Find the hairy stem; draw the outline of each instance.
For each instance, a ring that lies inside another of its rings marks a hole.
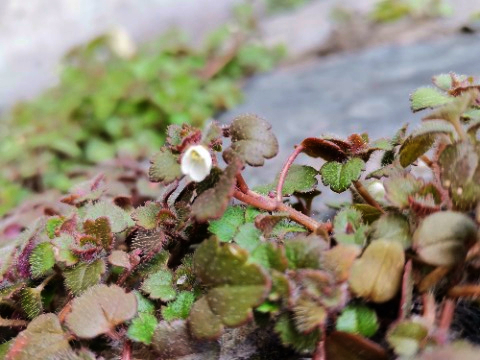
[[[249,188],[245,180],[241,174],[239,172],[236,177],[237,181],[237,185],[240,190],[244,193],[246,194],[249,190]]]
[[[278,202],[282,201],[283,195],[283,186],[287,175],[290,168],[292,164],[299,154],[303,151],[304,147],[301,145],[297,145],[293,153],[289,156],[280,173],[280,174],[276,190],[276,198]]]
[[[355,187],[358,192],[367,203],[368,204],[374,207],[380,211],[381,213],[385,213],[384,209],[380,206],[380,205],[370,194],[360,181],[359,182],[358,180],[353,182],[353,183]]]
[[[304,226],[311,231],[318,234],[326,235],[330,229],[329,224],[319,222],[283,203],[271,198],[265,197],[250,190],[246,194],[237,189],[235,189],[233,196],[238,200],[242,202],[267,211],[279,211],[288,213],[290,219]]]
[[[125,340],[122,352],[122,356],[121,360],[131,360],[132,358],[132,348],[131,343],[129,340]]]

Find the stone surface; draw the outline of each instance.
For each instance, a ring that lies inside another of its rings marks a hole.
[[[480,51],[480,35],[458,35],[429,42],[406,46],[384,46],[356,53],[337,55],[286,68],[251,79],[246,86],[245,102],[234,110],[222,115],[221,121],[226,122],[232,119],[235,115],[248,112],[257,114],[272,123],[274,132],[279,137],[280,151],[277,157],[267,162],[264,168],[248,168],[246,177],[252,185],[271,181],[297,143],[306,137],[330,134],[345,136],[355,132],[368,132],[371,139],[393,136],[396,130],[408,121],[413,128],[418,123],[421,115],[411,113],[409,106],[409,96],[417,87],[431,84],[432,75],[450,71],[480,76],[478,64],[478,55]],[[311,160],[301,155],[297,162],[309,164],[318,168],[322,160]]]

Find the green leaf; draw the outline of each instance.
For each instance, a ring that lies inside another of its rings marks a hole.
[[[43,305],[41,295],[41,290],[36,288],[23,288],[20,293],[20,302],[23,310],[27,315],[28,319],[33,319],[40,315],[43,311]]]
[[[234,242],[247,251],[251,252],[261,243],[260,241],[261,231],[255,227],[255,225],[251,223],[247,223],[240,226],[237,234],[234,239]]]
[[[132,292],[135,294],[137,301],[137,311],[139,314],[141,313],[152,314],[152,316],[155,312],[155,305],[148,299],[143,296],[140,292],[136,290]]]
[[[151,160],[151,165],[149,169],[149,175],[150,181],[155,182],[162,182],[167,185],[178,179],[182,178],[183,176],[179,162],[178,156],[173,154],[170,150],[166,148],[162,148],[161,151],[155,154]]]
[[[315,330],[319,328],[319,326],[324,325],[328,318],[328,313],[326,308],[321,304],[314,299],[306,298],[308,297],[298,299],[292,309],[294,315],[294,319],[296,327],[300,332],[304,333],[308,333]]]
[[[109,286],[101,284],[92,287],[79,297],[75,298],[72,303],[72,310],[66,317],[66,324],[71,331],[77,336],[81,338],[88,339],[110,332],[118,325],[133,318],[137,312],[137,303],[136,296],[132,293],[125,293],[124,289],[116,285]]]
[[[379,239],[389,240],[396,241],[400,242],[405,249],[411,247],[412,241],[410,233],[410,226],[408,220],[404,216],[397,214],[385,214],[372,224],[372,240]]]
[[[102,259],[98,259],[91,263],[82,263],[70,269],[64,270],[63,274],[65,278],[65,285],[74,295],[78,295],[89,288],[99,283],[102,275],[106,270],[105,264]]]
[[[354,244],[362,246],[366,243],[366,232],[368,228],[367,226],[363,224],[362,213],[357,210],[353,208],[349,207],[343,209],[337,213],[334,219],[334,230],[335,238],[339,243],[346,244]]]
[[[285,254],[284,247],[277,246],[269,242],[262,242],[252,251],[250,259],[264,267],[266,269],[274,269],[282,272],[286,270],[288,266],[288,261]]]
[[[420,224],[413,234],[413,246],[421,260],[429,264],[437,266],[452,266],[463,261],[466,255],[469,244],[474,244],[477,240],[477,228],[474,221],[464,214],[459,212],[448,211],[434,213],[426,217]]]
[[[430,87],[421,87],[414,92],[410,97],[412,111],[416,112],[428,108],[432,108],[440,106],[446,104],[453,99],[443,94],[434,88]]]
[[[5,359],[12,360],[49,359],[74,359],[75,355],[70,347],[67,334],[65,334],[58,318],[56,314],[43,314],[32,320],[24,331],[20,332],[18,336],[13,340]]]
[[[118,233],[123,231],[130,227],[134,226],[134,223],[127,212],[118,206],[108,201],[99,201],[94,204],[85,206],[85,215],[84,220],[95,220],[102,217],[106,217],[108,220],[111,227],[111,232]]]
[[[411,320],[406,320],[394,325],[388,332],[386,336],[387,341],[394,350],[396,354],[408,357],[414,356],[418,351],[427,337],[428,335],[428,329],[422,323]]]
[[[416,178],[409,173],[405,174],[399,174],[390,177],[384,181],[384,185],[386,193],[386,197],[389,202],[400,209],[404,209],[409,207],[409,197],[419,192],[423,187],[425,183],[421,180]]]
[[[154,229],[157,227],[158,217],[159,212],[162,208],[159,203],[155,202],[148,201],[145,205],[138,207],[132,212],[131,216],[136,221],[136,225],[148,230]]]
[[[318,182],[317,183],[316,175],[318,175],[318,171],[312,167],[308,166],[292,164],[287,174],[282,191],[283,196],[288,196],[297,192],[300,193],[305,193],[314,190]],[[277,174],[275,181],[270,184],[256,187],[254,190],[262,194],[267,194],[271,191],[275,191],[277,186],[280,174]]]
[[[160,270],[148,276],[141,286],[141,290],[149,294],[150,299],[160,299],[163,301],[169,301],[175,299],[176,295],[176,291],[173,287],[173,277],[172,273],[168,270]]]
[[[226,210],[221,218],[217,220],[211,221],[208,230],[213,234],[217,236],[220,241],[225,242],[231,241],[238,231],[238,228],[245,223],[245,208],[240,206],[229,206]]]
[[[452,87],[452,76],[449,74],[444,74],[446,73],[442,74],[436,75],[432,77],[433,83],[440,89],[446,91],[450,90]]]
[[[375,311],[363,305],[350,305],[343,309],[340,315],[337,319],[336,326],[336,330],[350,333],[359,334],[368,337],[373,336],[379,328],[379,323]]]
[[[195,300],[195,295],[191,292],[187,291],[183,291],[178,294],[176,299],[172,302],[168,303],[168,305],[163,307],[162,308],[161,312],[164,319],[165,320],[170,322],[174,320],[187,319],[190,313],[191,308]]]
[[[238,158],[243,161],[252,166],[263,166],[265,159],[273,158],[278,152],[278,142],[275,136],[271,130],[271,125],[264,120],[255,115],[249,114],[244,114],[235,118],[230,126],[230,132],[232,143],[230,147],[224,153],[224,158],[230,163],[234,158]]]
[[[134,318],[128,328],[127,335],[130,339],[136,342],[140,342],[150,346],[152,339],[153,335],[158,322],[154,315],[146,313],[140,313],[136,318]]]
[[[282,314],[278,319],[275,325],[274,330],[279,336],[282,342],[286,346],[290,346],[300,353],[309,354],[313,353],[319,340],[320,336],[320,331],[317,329],[307,334],[300,332],[296,327],[294,322],[291,317],[287,314]]]
[[[205,191],[196,198],[192,206],[192,215],[199,221],[206,221],[212,219],[217,219],[221,217],[225,211],[231,198],[232,198],[236,182],[236,176],[240,170],[240,164],[236,161],[228,165],[215,187]]]
[[[431,120],[424,123],[404,141],[399,151],[400,159],[400,163],[404,168],[411,164],[431,148],[435,141],[435,135],[442,133],[453,133],[454,129],[452,125],[442,120]]]
[[[351,268],[349,280],[349,284],[351,289],[356,295],[375,302],[380,303],[385,302],[393,298],[397,293],[400,287],[405,259],[404,251],[402,246],[399,242],[379,239],[371,243],[366,249],[360,258],[355,261]]]
[[[441,173],[441,178],[443,186],[448,189],[455,207],[461,210],[470,210],[474,208],[480,200],[480,145],[473,145],[469,142],[459,142],[457,143],[448,145],[441,154],[439,158],[439,162]]]
[[[52,244],[48,242],[44,242],[37,245],[33,250],[29,258],[30,268],[31,273],[34,278],[40,277],[46,274],[55,264],[55,257]]]
[[[320,268],[322,252],[328,248],[326,242],[320,237],[313,235],[306,236],[302,234],[297,236],[296,237],[285,242],[285,253],[288,260],[288,267],[292,269],[309,268],[316,269]]]
[[[219,244],[215,237],[203,242],[194,254],[194,268],[197,278],[203,283],[209,286],[209,291],[193,305],[190,315],[190,320],[192,332],[196,338],[214,338],[220,334],[224,325],[234,327],[244,323],[253,317],[252,308],[261,304],[266,297],[270,289],[270,282],[260,267],[256,264],[248,262],[248,252],[233,244]]]
[[[79,261],[78,257],[71,251],[71,247],[76,243],[72,235],[63,232],[60,236],[52,240],[52,243],[54,247],[54,252],[56,261],[65,263],[66,266],[71,266],[75,264]]]
[[[365,165],[364,161],[359,158],[351,158],[346,163],[330,162],[325,163],[320,170],[323,184],[330,187],[335,192],[340,193],[345,191],[350,187],[352,182],[358,180]]]
[[[56,237],[55,231],[63,224],[64,221],[65,220],[59,217],[52,217],[47,220],[46,226],[45,226],[48,237],[52,239]]]

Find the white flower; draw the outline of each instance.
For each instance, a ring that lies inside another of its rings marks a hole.
[[[380,181],[372,181],[367,187],[368,192],[372,195],[373,198],[378,201],[383,201],[385,198],[385,192],[386,194],[385,188],[382,182]]]
[[[183,155],[181,162],[181,169],[183,174],[190,176],[191,179],[196,182],[199,182],[205,179],[210,172],[212,167],[212,159],[210,153],[207,148],[201,145],[195,145],[188,148]]]

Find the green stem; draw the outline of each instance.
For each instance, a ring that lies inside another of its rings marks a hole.
[[[461,124],[460,121],[459,117],[455,117],[455,119],[451,122],[460,138],[463,141],[468,141],[467,134],[465,131],[465,130]]]

